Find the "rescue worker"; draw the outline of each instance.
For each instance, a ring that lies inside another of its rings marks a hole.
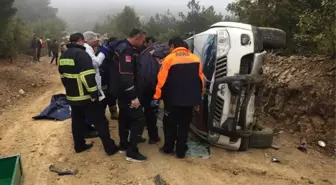
[[[148,158],[141,154],[138,149],[138,144],[141,140],[141,136],[143,132],[145,121],[143,110],[138,99],[139,95],[137,91],[137,78],[135,78],[137,73],[136,68],[137,60],[135,47],[140,47],[144,42],[146,35],[142,30],[136,29],[132,29],[127,40],[119,40],[110,43],[106,46],[102,46],[109,49],[113,55],[113,59],[108,63],[113,65],[109,67],[109,79],[108,92],[115,95],[118,99],[119,115],[118,124],[119,122],[119,131],[120,143],[119,148],[121,152],[126,152],[126,160],[131,161],[140,162],[144,161]]]
[[[109,107],[110,117],[112,120],[117,120],[118,118],[117,99],[114,94],[109,94],[107,91],[107,87],[109,76],[108,70],[108,66],[107,62],[109,61],[104,60],[104,61],[100,67],[100,73],[102,77],[102,89],[104,92],[106,96],[105,104],[105,107]],[[115,37],[111,37],[102,44],[105,45],[109,43],[110,42],[116,41],[118,39]]]
[[[184,158],[188,149],[187,144],[189,127],[192,120],[193,111],[193,107],[201,104],[202,100],[202,95],[204,91],[204,77],[201,64],[199,57],[193,54],[187,49],[186,50],[184,42],[180,37],[175,37],[169,40],[169,44],[171,53],[166,57],[162,63],[162,67],[158,75],[158,81],[155,94],[152,103],[152,105],[158,106],[158,100],[162,97],[165,107],[165,112],[163,121],[164,133],[164,146],[160,150],[161,153],[168,154],[174,154],[174,148],[176,148],[176,156],[179,158]]]
[[[55,39],[52,44],[51,43],[49,48],[48,48],[51,52],[52,50],[52,58],[50,62],[52,64],[55,58],[56,65],[58,64],[59,54],[59,49],[60,47],[56,39]]]
[[[102,104],[98,102],[99,95],[97,85],[95,78],[96,73],[93,67],[91,58],[85,51],[83,34],[79,33],[75,33],[70,36],[70,44],[67,45],[67,51],[61,56],[59,64],[59,72],[61,75],[61,79],[66,91],[66,95],[71,107],[72,113],[71,115],[72,119],[72,133],[74,141],[74,148],[77,153],[82,152],[91,148],[94,144],[86,144],[84,137],[85,137],[85,130],[83,125],[86,119],[87,119],[94,124],[96,129],[103,144],[105,151],[108,155],[114,155],[118,150],[113,140],[111,139],[108,126],[108,122],[102,109],[103,109]]]
[[[140,60],[140,87],[139,89],[141,97],[140,100],[144,108],[144,112],[146,119],[146,127],[148,131],[149,140],[148,143],[151,144],[157,144],[160,140],[158,133],[157,122],[157,107],[151,107],[151,102],[155,93],[155,90],[157,82],[157,76],[161,67],[162,59],[166,57],[169,53],[169,48],[167,44],[153,43],[141,53]]]

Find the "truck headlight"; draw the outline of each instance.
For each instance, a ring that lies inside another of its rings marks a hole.
[[[217,31],[217,58],[221,58],[220,57],[226,56],[230,49],[230,39],[228,31],[225,29],[221,29]]]

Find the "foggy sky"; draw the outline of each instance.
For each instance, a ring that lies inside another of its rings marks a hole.
[[[187,4],[190,0],[51,0],[51,6],[57,8],[58,8],[58,16],[63,19],[67,22],[69,27],[71,28],[73,24],[77,24],[80,19],[82,23],[86,22],[87,25],[91,25],[95,22],[102,22],[107,14],[114,14],[119,12],[127,5],[134,7],[136,11],[141,19],[148,20],[148,18],[156,13],[163,13],[169,9],[175,16],[180,12],[188,12]],[[207,7],[213,5],[216,11],[226,15],[225,9],[228,3],[229,3],[235,0],[199,0],[200,4]]]
[[[126,5],[133,6],[135,9],[140,11],[145,10],[152,13],[162,13],[168,9],[169,9],[174,13],[187,11],[187,4],[189,0],[51,0],[51,6],[56,7],[54,8],[59,8],[59,13],[61,17],[63,12],[67,12],[72,9],[81,9],[84,11],[95,11],[99,10],[104,11],[108,11],[108,9],[115,9],[116,7],[121,8]],[[209,6],[212,5],[215,7],[216,11],[220,12],[225,13],[225,9],[228,3],[232,2],[234,0],[199,0],[201,5]]]

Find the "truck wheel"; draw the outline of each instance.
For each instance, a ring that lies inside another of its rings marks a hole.
[[[249,137],[247,136],[241,138],[241,143],[239,148],[238,151],[247,151],[249,149],[250,145],[249,143],[250,143]]]
[[[260,30],[261,36],[263,40],[263,43],[264,49],[277,49],[284,48],[286,44],[286,33],[282,30],[274,28],[264,27],[259,27],[258,29]]]
[[[252,148],[270,148],[273,142],[273,135],[274,137],[273,129],[261,126],[256,126],[256,128],[252,130],[252,133],[249,138],[249,146]]]

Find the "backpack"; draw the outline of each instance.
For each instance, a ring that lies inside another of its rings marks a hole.
[[[157,82],[157,76],[160,70],[161,66],[162,65],[158,62],[156,58],[162,59],[166,57],[168,55],[169,51],[168,45],[165,44],[155,43],[149,47],[144,50],[140,55],[140,59],[138,71],[139,71],[140,81],[140,88],[143,89],[150,89],[154,90],[156,86]]]

